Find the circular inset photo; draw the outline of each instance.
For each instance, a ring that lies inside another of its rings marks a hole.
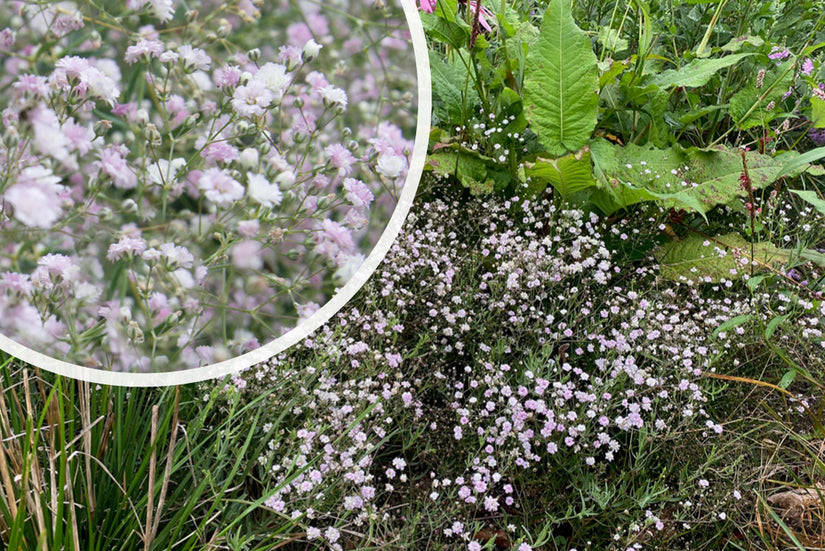
[[[269,358],[325,321],[353,295],[384,255],[408,211],[423,166],[429,122],[429,83],[421,25],[414,7],[403,2],[216,0],[144,0],[64,1],[20,0],[0,4],[0,175],[0,347],[25,361],[66,375],[115,384],[171,384],[218,376]]]

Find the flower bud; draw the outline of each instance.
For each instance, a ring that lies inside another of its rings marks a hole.
[[[226,18],[222,18],[217,21],[218,26],[217,30],[217,34],[221,37],[227,37],[231,34],[232,30],[232,25]]]
[[[124,211],[130,214],[137,214],[138,210],[138,205],[133,198],[128,198],[122,202],[121,206]]]
[[[301,255],[299,251],[297,249],[293,248],[294,249],[290,249],[287,253],[287,257],[289,260],[296,261]]]
[[[305,63],[309,63],[319,55],[320,51],[323,46],[317,43],[314,39],[310,39],[304,46],[302,52],[302,59]]]
[[[144,333],[140,328],[137,322],[133,320],[129,322],[127,333],[128,337],[136,344],[142,344],[144,341]]]
[[[152,122],[146,125],[144,132],[144,136],[149,142],[152,146],[157,147],[162,145],[162,137],[156,126]]]
[[[135,116],[135,122],[140,126],[146,125],[149,121],[149,115],[146,109],[141,108],[136,111]]]
[[[183,125],[187,128],[193,128],[197,124],[200,119],[200,113],[194,113],[185,119]]]
[[[249,50],[247,53],[247,57],[252,63],[256,62],[260,59],[262,54],[260,48],[256,48]]]
[[[95,137],[101,137],[105,136],[112,127],[112,121],[105,119],[103,119],[94,124],[94,131]]]
[[[250,147],[243,150],[240,155],[240,162],[243,167],[247,169],[251,169],[256,168],[258,164],[260,159],[260,155],[258,150]]]
[[[243,135],[248,133],[250,128],[250,124],[245,120],[240,120],[235,123],[235,128],[239,134]]]

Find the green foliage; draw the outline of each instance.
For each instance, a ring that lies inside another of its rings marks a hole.
[[[777,104],[793,83],[793,62],[789,61],[765,74],[764,80],[761,86],[757,88],[758,73],[753,75],[749,84],[737,91],[730,99],[730,114],[737,128],[745,130],[758,126],[767,125],[784,111],[775,108],[768,110],[769,104]]]
[[[262,417],[277,430],[279,419],[262,408],[266,394],[244,404],[237,395],[220,406],[215,398],[221,387],[206,402],[196,388],[135,389],[103,387],[28,370],[7,357],[0,368],[0,433],[4,448],[0,456],[0,473],[20,472],[23,476],[6,478],[0,498],[0,540],[10,549],[85,551],[150,550],[201,550],[226,541],[232,530],[242,528],[254,545],[249,551],[271,549],[294,524],[289,520],[270,518],[261,523],[260,508],[264,498],[238,496],[236,489],[255,480],[255,459],[262,451]]]
[[[795,194],[812,206],[820,213],[825,216],[825,201],[816,192],[808,190],[807,191],[799,190],[791,190],[791,192]]]
[[[491,158],[486,157],[477,152],[455,145],[446,148],[440,149],[428,157],[427,167],[435,173],[442,176],[454,175],[461,183],[475,194],[489,193],[506,185],[509,174]]]
[[[580,157],[570,155],[556,159],[548,159],[538,158],[535,163],[525,163],[525,170],[526,176],[549,184],[565,199],[570,199],[574,194],[588,189],[596,185],[592,175],[591,170],[590,153],[586,153]]]
[[[524,94],[527,116],[541,143],[550,155],[558,156],[576,151],[584,146],[597,122],[598,106],[598,76],[597,61],[588,38],[573,20],[568,0],[551,0],[543,18],[540,37],[527,58],[527,71]]]
[[[753,55],[752,53],[740,53],[713,59],[696,59],[676,70],[667,70],[656,76],[653,81],[658,87],[663,89],[675,86],[680,87],[700,87],[706,85],[717,72],[737,63],[744,58]]]
[[[751,266],[754,262],[753,272],[760,273],[768,269],[782,270],[800,260],[808,260],[825,267],[825,256],[815,251],[805,249],[795,250],[780,248],[769,242],[750,243],[737,233],[730,233],[725,235],[710,237],[692,234],[682,240],[669,242],[659,247],[654,254],[660,265],[660,274],[663,278],[675,281],[709,282],[716,283],[723,279],[734,280],[751,273]]]
[[[478,95],[475,89],[469,85],[466,68],[455,59],[446,60],[430,51],[430,64],[433,94],[433,105],[434,115],[440,120],[461,120],[466,113],[470,113],[477,109],[479,101]]]

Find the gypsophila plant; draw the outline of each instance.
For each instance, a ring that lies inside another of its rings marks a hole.
[[[406,178],[415,116],[415,75],[410,43],[400,6],[381,7],[344,1],[328,4],[306,2],[129,0],[125,2],[6,2],[0,8],[0,41],[3,131],[0,147],[3,251],[0,255],[0,331],[36,350],[89,367],[132,371],[163,371],[190,368],[224,360],[255,348],[291,328],[313,312],[353,275],[383,230]]]
[[[390,544],[398,537],[435,539],[443,546],[484,544],[489,537],[505,538],[514,547],[539,548],[551,539],[576,547],[586,540],[634,543],[680,531],[682,522],[692,526],[700,512],[666,513],[670,475],[652,483],[627,476],[638,469],[662,469],[670,460],[668,444],[686,433],[703,442],[721,439],[726,430],[708,409],[714,390],[704,375],[736,345],[726,341],[723,325],[750,308],[687,288],[675,290],[659,286],[654,258],[626,272],[616,263],[606,238],[622,239],[628,227],[605,228],[596,218],[575,210],[560,210],[545,201],[466,199],[423,202],[359,299],[305,342],[303,347],[235,378],[225,392],[253,397],[286,374],[295,381],[294,391],[270,398],[273,411],[290,408],[292,428],[284,427],[257,462],[274,488],[264,506],[305,525],[306,541],[320,548]],[[423,509],[429,511],[424,535],[406,522]],[[606,516],[625,522],[605,536],[597,519]],[[699,473],[689,474],[689,492],[706,492]],[[558,539],[558,534],[572,529],[577,535]],[[580,504],[576,491],[589,497]],[[303,396],[298,405],[290,397]]]

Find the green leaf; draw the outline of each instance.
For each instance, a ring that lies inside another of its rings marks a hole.
[[[665,71],[652,80],[656,85],[662,88],[667,88],[675,86],[682,87],[698,87],[703,86],[720,70],[735,64],[743,58],[753,55],[753,53],[741,53],[714,59],[695,59],[686,65],[677,70],[669,70]]]
[[[739,128],[744,130],[769,122],[783,110],[776,108],[769,112],[765,110],[771,101],[778,103],[782,100],[782,97],[793,83],[793,71],[788,69],[791,62],[787,62],[779,67],[772,68],[767,72],[761,88],[756,89],[756,74],[751,83],[740,90],[730,98],[730,114]]]
[[[793,381],[798,371],[794,369],[791,369],[785,373],[779,382],[778,386],[783,389],[787,389]]]
[[[712,335],[715,337],[720,333],[726,332],[738,326],[748,322],[752,318],[752,314],[742,314],[728,320],[719,325],[713,332]]]
[[[819,213],[825,215],[825,200],[821,199],[819,195],[815,191],[791,190],[790,191],[798,196],[806,202],[813,206]]]
[[[759,276],[750,277],[747,281],[747,286],[749,290],[753,291],[757,288],[759,284],[768,277],[763,275],[757,275]]]
[[[548,183],[565,199],[569,199],[571,195],[596,185],[591,173],[590,153],[586,153],[581,159],[577,159],[573,154],[554,160],[538,158],[536,162],[525,167],[525,173],[528,178],[543,180]]]
[[[794,255],[794,251],[776,248],[773,244],[766,242],[751,244],[738,234],[734,233],[708,239],[695,235],[691,235],[680,241],[669,242],[659,247],[654,253],[660,265],[660,274],[663,278],[674,281],[687,281],[717,283],[723,279],[734,280],[749,272],[748,259],[752,258],[763,264],[779,268],[783,268]],[[762,267],[756,266],[755,270],[761,271]],[[739,251],[735,255],[733,249]]]
[[[810,164],[823,158],[825,158],[825,147],[821,147],[797,156],[793,156],[787,163],[785,163],[777,176],[777,178],[785,176],[794,176],[806,170],[810,171]],[[800,167],[804,170],[799,171]]]
[[[626,70],[629,65],[629,60],[620,61],[612,60],[606,63],[605,68],[601,72],[599,79],[599,86],[601,90],[608,84],[612,83]]]
[[[527,57],[524,93],[525,113],[540,141],[550,155],[562,156],[569,152],[577,151],[585,145],[597,122],[598,106],[598,75],[597,60],[588,37],[574,22],[568,0],[551,0],[544,16],[539,38]]]
[[[765,331],[765,338],[769,340],[773,335],[780,324],[787,320],[791,314],[785,314],[785,315],[774,317],[767,325]]]
[[[691,187],[690,193],[698,197],[708,210],[716,205],[725,204],[738,197],[747,197],[747,191],[742,189],[738,179],[743,171],[740,149],[717,146],[709,149],[690,148],[686,151],[689,161],[690,169],[687,174],[689,181],[698,184]],[[776,180],[781,169],[780,162],[772,157],[752,151],[745,153],[753,189],[761,189],[770,185]]]
[[[666,207],[688,208],[704,214],[717,205],[725,204],[739,196],[747,195],[738,182],[743,167],[739,150],[719,146],[709,149],[688,148],[683,150],[678,144],[666,149],[630,144],[624,147],[602,140],[593,140],[590,146],[594,167],[594,175],[599,187],[610,192],[614,197],[618,209],[640,201],[661,200]],[[748,152],[746,156],[753,187],[759,189],[766,187],[775,181],[780,171],[780,161],[756,152]]]
[[[724,51],[733,52],[737,52],[746,44],[756,47],[762,46],[764,44],[764,40],[760,36],[755,36],[743,35],[745,36],[736,37],[732,39],[725,45],[720,48]]]
[[[469,78],[463,65],[455,64],[450,64],[434,51],[429,51],[433,96],[433,107],[436,117],[443,121],[457,123],[465,119],[464,113],[472,112],[475,105],[479,102],[478,95],[474,87],[466,85]]]
[[[471,28],[465,23],[462,20],[458,19],[453,22],[445,20],[433,13],[420,12],[420,15],[423,27],[428,37],[439,41],[456,48],[461,48],[469,42]]]
[[[510,177],[509,171],[503,168],[493,159],[484,156],[476,152],[452,145],[440,149],[429,156],[425,168],[444,176],[453,175],[474,194],[486,194],[506,186]]]
[[[825,128],[825,101],[818,97],[813,96],[810,98],[811,106],[811,120],[813,128]]]

